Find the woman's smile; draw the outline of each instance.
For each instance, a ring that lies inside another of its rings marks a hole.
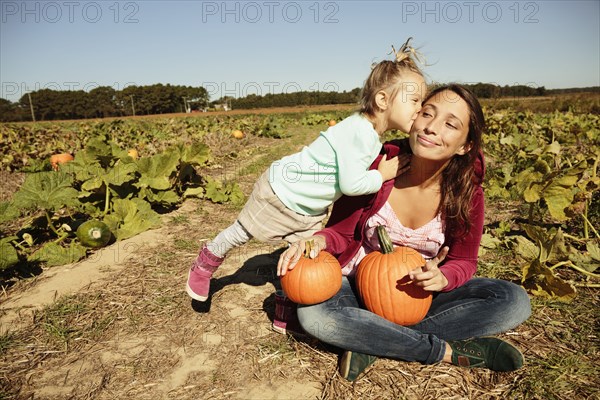
[[[417,135],[417,138],[418,142],[427,147],[434,147],[439,146],[437,143],[427,138],[426,136],[422,135]]]

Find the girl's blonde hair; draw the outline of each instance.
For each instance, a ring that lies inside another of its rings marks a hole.
[[[422,70],[418,67],[417,62],[421,63],[420,55],[409,43],[412,37],[404,43],[397,52],[392,45],[392,49],[395,56],[395,60],[385,60],[373,65],[372,70],[363,87],[360,97],[360,112],[373,117],[378,109],[376,102],[376,94],[380,91],[387,91],[390,87],[394,88],[388,93],[392,100],[399,91],[400,85],[397,85],[403,75],[407,72],[412,72],[417,74],[423,76]]]

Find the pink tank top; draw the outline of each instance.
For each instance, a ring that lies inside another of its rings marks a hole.
[[[391,239],[394,246],[404,246],[413,248],[419,252],[425,259],[431,259],[437,255],[445,240],[445,236],[443,230],[443,225],[440,214],[426,224],[416,229],[411,229],[403,226],[397,217],[390,204],[387,201],[382,208],[375,214],[367,220],[365,227],[364,238],[362,245],[357,253],[353,258],[342,270],[343,275],[352,276],[361,260],[368,254],[374,251],[380,251],[380,248],[376,232],[376,226],[381,225],[386,226]]]

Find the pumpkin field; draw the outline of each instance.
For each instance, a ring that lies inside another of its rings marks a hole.
[[[520,348],[525,357],[525,367],[510,373],[380,359],[353,383],[340,378],[336,368],[342,351],[306,336],[282,335],[271,330],[277,290],[282,288],[275,269],[284,245],[267,245],[254,240],[232,252],[214,277],[208,302],[193,302],[184,291],[188,270],[202,243],[233,222],[261,173],[275,160],[302,149],[331,124],[353,113],[353,105],[284,109],[186,114],[108,119],[0,124],[0,399],[543,399],[600,399],[599,335],[600,293],[600,94],[551,95],[543,98],[483,100],[488,130],[484,133],[486,217],[477,275],[511,280],[527,289],[532,302],[532,315],[523,325],[500,336]],[[386,140],[403,134],[388,134]]]

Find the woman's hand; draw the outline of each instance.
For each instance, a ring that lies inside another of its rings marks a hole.
[[[448,285],[448,281],[444,275],[440,270],[438,266],[445,258],[449,251],[449,247],[445,246],[440,251],[433,259],[427,261],[423,267],[415,269],[409,272],[410,279],[413,280],[414,284],[421,287],[427,291],[440,291]]]
[[[305,251],[307,242],[312,240],[312,245],[309,257],[312,258],[316,258],[320,252],[320,251],[325,249],[326,243],[325,237],[316,235],[307,239],[303,239],[290,245],[290,247],[282,253],[279,259],[277,267],[277,275],[281,277],[285,275],[288,270],[292,270],[298,261],[303,255]]]

